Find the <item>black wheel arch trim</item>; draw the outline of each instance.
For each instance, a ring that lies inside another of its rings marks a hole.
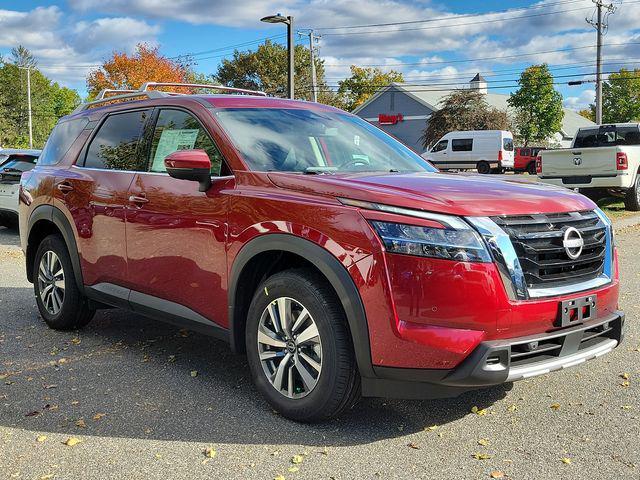
[[[241,351],[244,340],[239,322],[236,318],[235,300],[237,293],[239,279],[244,268],[252,258],[261,253],[269,251],[283,251],[295,254],[309,261],[324,275],[338,295],[346,315],[352,338],[359,372],[362,377],[375,377],[372,365],[368,326],[364,307],[358,290],[353,280],[345,267],[330,252],[318,245],[308,240],[288,234],[279,234],[273,233],[260,236],[255,238],[242,247],[234,261],[229,279],[228,298],[229,337],[231,347],[234,352]]]
[[[71,261],[77,286],[80,292],[84,294],[84,284],[82,275],[80,259],[75,238],[74,230],[67,218],[61,210],[51,205],[40,205],[34,209],[29,218],[26,238],[28,239],[31,234],[32,228],[37,222],[43,220],[48,221],[54,224],[60,232],[66,245]],[[33,277],[29,262],[26,262],[27,277],[30,282],[33,282]],[[26,248],[30,248],[28,244]]]

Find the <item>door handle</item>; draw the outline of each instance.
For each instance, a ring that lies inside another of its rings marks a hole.
[[[149,200],[144,196],[132,195],[128,198],[130,203],[139,204],[144,204],[149,202]]]
[[[57,189],[63,193],[68,193],[74,190],[74,187],[70,184],[66,182],[62,182],[58,184],[57,185]]]

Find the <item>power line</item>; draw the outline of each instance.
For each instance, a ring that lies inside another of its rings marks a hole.
[[[523,11],[542,8],[546,8],[559,5],[564,5],[583,2],[588,0],[570,0],[568,1],[561,1],[550,3],[533,5],[525,7],[521,7],[499,11],[457,15],[453,14],[452,15],[422,20],[418,20],[399,22],[380,23],[376,24],[352,25],[337,27],[316,27],[317,30],[329,31],[334,30],[353,29],[371,27],[402,25],[425,23],[429,23],[454,19],[469,18],[515,12],[516,11]]]
[[[359,63],[362,66],[378,66],[382,67],[401,66],[424,65],[449,64],[454,63],[464,63],[474,61],[499,60],[533,56],[543,54],[564,52],[580,50],[592,48],[596,48],[596,45],[588,45],[590,46],[574,47],[554,50],[550,50],[527,53],[510,55],[462,59],[442,61],[431,61],[409,62],[366,64]],[[626,43],[618,43],[606,44],[606,46],[619,46],[638,45],[640,42],[628,42]],[[336,63],[332,64],[325,64],[325,66],[348,66],[353,65],[350,63]]]

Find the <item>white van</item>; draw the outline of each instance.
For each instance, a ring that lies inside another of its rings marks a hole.
[[[456,169],[463,170],[476,168],[479,173],[486,174],[492,171],[502,171],[514,168],[514,152],[513,135],[510,131],[490,130],[478,130],[476,131],[456,131],[447,133],[429,150],[423,153],[422,157],[429,161],[441,170]]]

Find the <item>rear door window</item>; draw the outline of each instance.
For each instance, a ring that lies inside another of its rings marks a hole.
[[[168,155],[178,150],[201,149],[207,153],[211,162],[211,174],[219,177],[223,162],[221,154],[208,133],[194,116],[182,110],[168,109],[162,109],[159,114],[153,134],[150,152],[150,171],[160,173],[167,172],[163,161]]]
[[[49,137],[39,158],[39,165],[55,165],[60,162],[71,146],[88,124],[88,119],[84,118],[77,118],[58,123],[54,128]]]
[[[452,139],[452,151],[459,152],[468,152],[473,150],[473,139]]]
[[[513,151],[514,149],[513,139],[505,137],[504,139],[503,137],[503,147],[505,151]]]
[[[146,158],[142,155],[139,146],[143,131],[143,127],[148,114],[147,109],[109,115],[102,124],[90,143],[84,162],[84,167],[89,168],[134,171],[145,171],[147,166]]]

